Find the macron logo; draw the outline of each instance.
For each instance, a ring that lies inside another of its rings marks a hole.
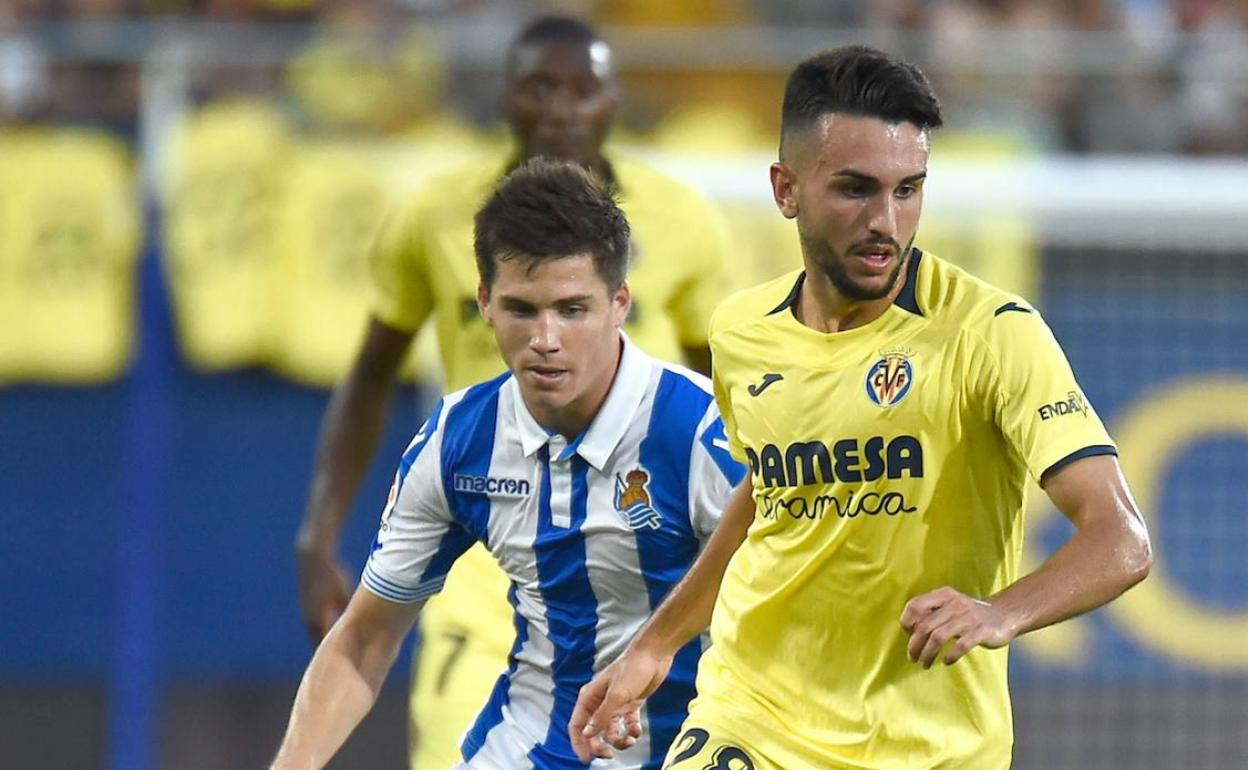
[[[483,494],[499,497],[522,498],[531,495],[531,485],[528,480],[511,478],[499,478],[484,476],[476,476],[456,474],[454,478],[454,488],[456,492]]]

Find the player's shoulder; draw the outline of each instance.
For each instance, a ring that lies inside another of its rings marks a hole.
[[[510,372],[505,372],[496,377],[444,395],[435,407],[435,411],[429,421],[446,436],[470,437],[484,430],[492,433],[496,424],[499,396],[503,387],[512,376]]]
[[[698,401],[704,407],[707,399],[713,399],[713,387],[709,378],[681,364],[659,359],[647,353],[628,339],[626,350],[626,359],[622,365],[630,378],[645,379],[645,389],[653,392],[657,405],[667,409],[673,404],[687,408],[695,407]]]
[[[954,264],[932,253],[915,251],[919,264],[913,300],[919,313],[930,317],[936,321],[985,333],[1001,325],[998,319],[1005,315],[1014,314],[1007,322],[1018,316],[1039,316],[1034,307],[1022,297],[999,288],[975,276]]]
[[[687,403],[690,401],[699,402],[704,406],[707,401],[713,400],[713,386],[709,377],[682,365],[670,362],[656,360],[656,364],[661,371],[658,383],[660,390],[666,390],[670,396],[674,396]]]
[[[622,204],[626,207],[639,204],[655,206],[669,211],[674,207],[688,209],[706,209],[709,205],[703,193],[691,184],[676,178],[635,156],[624,152],[613,151],[608,154],[608,160],[615,175]]]
[[[710,324],[710,334],[712,338],[738,328],[764,322],[771,315],[792,303],[796,292],[800,290],[800,283],[804,270],[797,269],[763,283],[735,292],[722,301],[713,313]]]
[[[505,171],[505,163],[497,154],[484,154],[467,160],[456,166],[435,173],[417,187],[402,208],[400,216],[406,219],[417,219],[430,216],[442,216],[448,213],[466,211],[472,214],[501,178]]]

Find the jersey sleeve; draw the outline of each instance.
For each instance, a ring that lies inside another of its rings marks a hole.
[[[454,561],[476,541],[455,519],[445,494],[441,465],[443,411],[441,401],[429,419],[416,435],[402,457],[361,582],[371,592],[385,599],[402,603],[422,601],[439,592]]]
[[[720,338],[715,332],[716,322],[722,319],[724,311],[722,308],[713,315],[711,325],[710,344],[712,352],[712,376],[713,390],[716,406],[721,416],[722,426],[729,453],[732,459],[741,464],[748,462],[744,447],[739,437],[732,407],[731,399],[725,378],[729,360],[729,353],[723,349]]]
[[[988,307],[984,315],[991,313],[984,329],[985,359],[974,366],[986,376],[986,401],[999,430],[1023,459],[1032,475],[1039,480],[1079,458],[1101,454],[1117,454],[1116,448],[1106,429],[1084,394],[1062,349],[1047,325],[1035,310],[1019,301],[1002,301],[996,308]]]
[[[699,426],[691,460],[689,485],[690,501],[690,520],[697,537],[703,541],[709,538],[717,525],[734,488],[740,483],[745,474],[746,468],[731,457],[723,421],[715,404],[711,402]]]
[[[720,214],[707,201],[691,193],[692,198],[683,224],[688,240],[682,253],[687,270],[685,279],[670,301],[669,308],[681,346],[695,348],[706,346],[710,319],[718,303],[724,299],[730,288],[728,262],[731,253],[725,224]]]
[[[383,225],[372,245],[369,260],[373,286],[372,297],[372,311],[377,318],[391,327],[406,331],[416,331],[433,311],[433,296],[428,267],[428,258],[423,238],[426,226],[419,199],[410,205],[394,212]]]

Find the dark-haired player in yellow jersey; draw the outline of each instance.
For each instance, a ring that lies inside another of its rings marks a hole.
[[[449,391],[492,377],[505,369],[492,334],[477,310],[478,277],[472,249],[473,215],[508,169],[535,155],[579,162],[610,182],[632,226],[630,285],[635,303],[625,328],[635,344],[658,359],[683,360],[704,372],[710,367],[706,331],[713,306],[722,298],[727,248],[721,224],[698,193],[635,161],[602,150],[615,111],[618,92],[609,48],[590,27],[574,19],[548,16],[524,29],[509,49],[503,107],[515,144],[510,156],[488,157],[430,181],[384,230],[373,255],[377,299],[364,343],[351,372],[335,393],[324,421],[309,503],[297,543],[301,604],[310,633],[318,642],[347,604],[349,586],[336,558],[338,536],[381,433],[399,366],[416,332],[433,316]],[[506,578],[483,548],[475,548],[457,562],[443,591],[421,614],[422,639],[413,692],[413,766],[421,770],[444,770],[460,761],[459,743],[505,669],[514,631]]]
[[[696,700],[664,766],[677,770],[903,770],[1001,770],[1011,764],[1012,728],[1007,681],[1007,644],[1017,636],[1100,606],[1145,577],[1151,564],[1149,538],[1117,463],[1115,446],[1084,396],[1049,328],[1031,306],[912,246],[919,222],[931,131],[942,123],[938,103],[920,70],[873,49],[853,45],[812,57],[798,66],[786,85],[780,160],[770,169],[777,206],[798,225],[806,269],[734,296],[717,309],[710,329],[715,385],[732,453],[751,468],[702,556],[620,658],[582,689],[569,731],[583,761],[630,744],[640,732],[633,705],[663,680],[675,649],[710,624],[712,644],[700,661]],[[1019,575],[1024,488],[1030,474],[1076,526],[1068,542],[1034,573]]]

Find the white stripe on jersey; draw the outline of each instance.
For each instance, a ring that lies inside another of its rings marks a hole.
[[[397,601],[436,591],[454,559],[476,539],[483,539],[512,582],[520,638],[511,667],[465,740],[466,768],[581,768],[571,751],[565,728],[578,687],[615,657],[695,558],[743,470],[713,443],[723,432],[706,379],[657,363],[625,341],[620,367],[603,408],[585,433],[570,444],[545,432],[523,405],[516,382],[507,375],[444,398],[436,422],[423,428],[405,456],[395,503],[388,509],[363,581],[370,590]],[[692,692],[696,645],[680,654],[667,684],[646,703],[647,739],[598,768],[656,767],[677,730]]]

